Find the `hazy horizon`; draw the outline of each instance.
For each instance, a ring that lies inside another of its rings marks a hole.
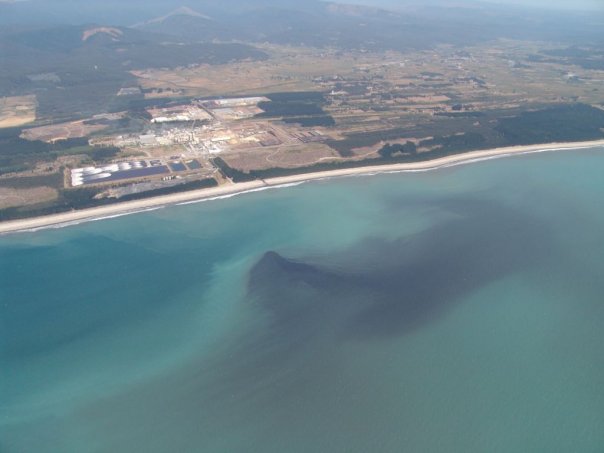
[[[428,4],[451,5],[458,5],[488,3],[502,5],[532,7],[540,7],[549,9],[590,10],[600,10],[604,11],[604,4],[598,0],[577,0],[571,3],[565,0],[429,0],[425,1],[409,0],[398,1],[396,0],[320,0],[329,3],[356,4],[386,7],[395,7],[404,4],[416,4],[420,6]],[[60,0],[0,0],[0,3],[57,3],[65,3]],[[175,7],[188,6],[192,7],[200,3],[199,1],[175,0],[173,3]],[[284,2],[277,0],[272,1],[262,0],[254,0],[248,3],[266,4],[278,4]]]
[[[601,1],[595,0],[578,0],[571,3],[564,0],[440,0],[418,1],[408,0],[402,3],[411,4],[425,5],[429,3],[443,5],[458,5],[486,3],[507,6],[553,9],[574,10],[593,10],[604,11],[604,5]],[[401,2],[394,0],[335,0],[335,2],[345,4],[357,4],[384,7],[393,7],[400,6]]]

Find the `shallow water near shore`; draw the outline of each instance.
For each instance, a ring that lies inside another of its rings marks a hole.
[[[604,240],[604,148],[513,157],[428,172],[343,178],[165,209],[59,229],[0,237],[0,452],[68,452],[197,451],[210,452],[403,452],[598,451],[604,443],[604,363],[600,349],[604,339]]]

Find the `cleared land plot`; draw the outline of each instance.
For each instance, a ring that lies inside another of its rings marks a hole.
[[[292,168],[310,165],[326,161],[341,160],[337,152],[328,146],[323,144],[313,144],[311,145],[305,145],[267,148],[238,152],[231,152],[223,154],[220,157],[228,163],[232,167],[243,171],[247,171],[257,169],[264,169],[277,167]]]
[[[76,121],[74,122],[70,122],[27,129],[22,132],[21,137],[27,140],[36,141],[36,140],[51,143],[61,140],[65,140],[73,138],[79,138],[86,137],[93,133],[101,131],[107,128],[107,125],[103,124],[88,124],[84,121]]]
[[[176,93],[189,96],[215,96],[249,94],[254,93],[259,94],[288,91],[302,91],[318,88],[313,79],[323,77],[327,74],[351,74],[356,64],[356,56],[350,54],[338,57],[309,49],[271,46],[263,49],[271,54],[271,59],[266,61],[242,62],[219,65],[201,65],[192,67],[172,69],[153,69],[133,71],[131,73],[138,78],[142,87],[147,90],[146,97],[170,97]],[[372,57],[370,61],[378,61],[381,56]]]
[[[32,122],[36,120],[36,95],[28,95],[26,96],[4,97],[0,98],[0,128],[5,128],[18,127]]]
[[[0,209],[22,206],[31,205],[53,201],[57,199],[59,194],[57,190],[50,187],[12,188],[7,187],[0,187]]]

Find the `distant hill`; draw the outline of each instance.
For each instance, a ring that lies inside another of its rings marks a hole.
[[[552,12],[496,5],[466,0],[451,2],[436,1],[420,2],[416,1],[386,2],[387,8],[310,0],[302,2],[286,0],[224,0],[217,2],[200,0],[191,3],[199,8],[183,8],[140,24],[137,28],[198,41],[218,40],[227,41],[270,42],[279,44],[304,45],[319,47],[333,46],[345,49],[391,50],[425,49],[439,44],[468,45],[501,38],[568,41],[573,43],[601,40],[601,27],[604,23],[604,15],[596,14]]]
[[[164,16],[149,20],[146,24],[160,23],[172,17],[177,16],[188,16],[206,20],[211,21],[212,19],[208,16],[193,10],[189,7],[185,6],[182,6]]]
[[[66,0],[29,0],[9,3],[0,2],[0,30],[21,24],[73,24],[96,23],[125,26],[136,24],[138,29],[175,36],[196,41],[232,41],[267,42],[350,48],[390,49],[424,48],[439,44],[471,44],[499,38],[544,40],[570,44],[601,42],[604,23],[604,10],[595,10],[588,13],[579,11],[556,11],[498,4],[475,0],[349,0],[353,5],[348,5],[345,1],[333,2],[314,0],[113,0],[96,1]],[[366,2],[374,6],[358,6]]]
[[[173,36],[159,34],[131,28],[90,25],[86,26],[65,26],[0,33],[0,42],[5,53],[15,63],[28,60],[30,65],[45,67],[56,66],[56,59],[67,58],[73,64],[95,61],[97,65],[110,65],[117,64],[127,69],[133,69],[153,67],[168,67],[199,63],[219,64],[234,60],[253,58],[266,58],[265,54],[251,46],[214,43],[197,43],[175,40]],[[38,60],[30,61],[34,53]],[[194,20],[206,20],[197,17]]]
[[[230,30],[226,23],[222,23],[213,19],[209,16],[196,11],[191,8],[183,6],[165,15],[134,25],[133,28],[156,33],[166,34],[193,41],[209,41],[217,39],[232,40],[236,35]]]

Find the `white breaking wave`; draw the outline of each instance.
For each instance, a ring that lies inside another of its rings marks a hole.
[[[121,217],[153,211],[165,208],[167,205],[157,206],[113,214],[70,221],[64,222],[27,229],[16,231],[17,232],[25,233],[30,232],[35,232],[48,229],[59,229],[97,221],[113,219]]]
[[[298,186],[307,182],[306,180],[298,182],[282,184],[278,185],[266,186],[261,187],[228,194],[205,198],[201,198],[197,200],[176,203],[177,206],[183,206],[219,200],[227,199],[251,193],[260,192],[273,189],[277,189]]]

